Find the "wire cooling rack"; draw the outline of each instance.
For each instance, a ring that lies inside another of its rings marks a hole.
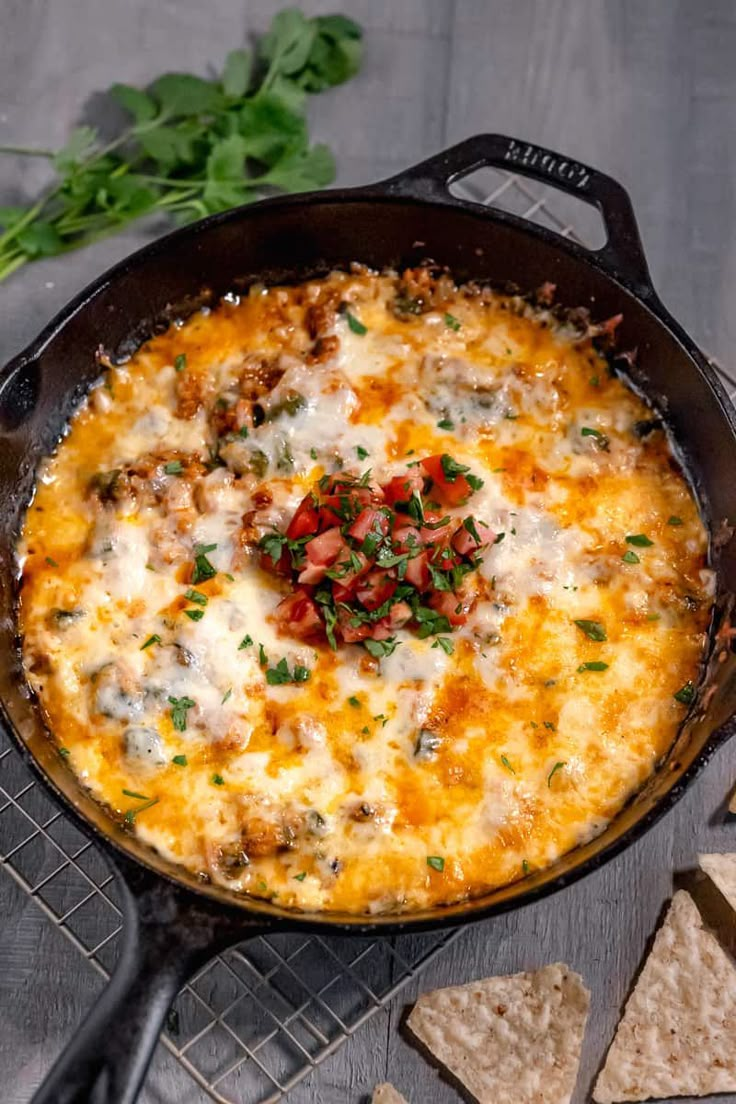
[[[259,937],[215,957],[191,979],[176,999],[162,1037],[163,1043],[210,1099],[227,1104],[275,1104],[387,1003],[457,937],[458,932],[387,938],[329,938],[288,934]],[[6,737],[0,730],[0,864],[101,975],[108,977],[114,967],[122,924],[115,879],[97,848],[67,819],[34,780]],[[592,248],[603,244],[602,224],[597,212],[554,190],[530,187],[525,180],[500,170],[482,169],[452,188],[459,196],[506,209]],[[721,373],[730,396],[734,398],[736,381]]]

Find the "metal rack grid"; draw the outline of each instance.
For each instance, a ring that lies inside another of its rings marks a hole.
[[[328,938],[290,934],[261,937],[216,956],[191,979],[177,998],[161,1040],[208,1097],[224,1104],[275,1104],[419,974],[459,933],[454,932],[391,938]],[[63,814],[36,783],[4,734],[0,731],[0,865],[20,885],[99,973],[108,978],[114,966],[121,923],[116,882],[100,852]],[[553,190],[532,187],[513,173],[484,168],[452,188],[457,195],[514,212],[591,248],[602,244],[602,226],[598,213]],[[734,398],[736,382],[722,373],[729,395]]]

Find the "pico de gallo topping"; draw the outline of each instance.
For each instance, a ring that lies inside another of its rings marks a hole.
[[[483,482],[448,454],[426,457],[382,485],[373,480],[370,470],[359,476],[346,472],[323,476],[298,506],[285,531],[273,531],[259,541],[262,568],[291,581],[295,589],[279,603],[274,616],[284,633],[303,639],[325,637],[334,650],[340,642],[361,643],[374,658],[390,654],[396,648],[395,631],[407,627],[421,639],[448,634],[465,622],[477,598],[477,584],[469,577],[481,565],[483,553],[496,541],[496,534],[475,516],[450,516],[443,509],[464,505]]]

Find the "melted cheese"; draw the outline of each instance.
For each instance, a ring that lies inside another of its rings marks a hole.
[[[24,570],[21,614],[27,674],[73,770],[141,838],[178,864],[235,888],[297,908],[377,912],[417,908],[478,894],[547,864],[603,828],[669,748],[687,709],[673,695],[698,675],[712,595],[705,530],[663,432],[637,436],[634,426],[652,414],[609,369],[588,338],[517,301],[445,286],[429,310],[402,318],[392,310],[398,277],[335,274],[299,288],[258,289],[152,339],[123,367],[112,369],[81,407],[56,455],[44,464],[19,551]],[[485,595],[453,638],[453,653],[401,629],[394,654],[376,662],[360,646],[306,644],[281,633],[272,615],[288,586],[261,570],[252,546],[258,536],[285,525],[302,496],[325,471],[371,469],[379,482],[405,470],[413,458],[447,451],[484,478],[471,512],[503,537],[483,555]],[[222,425],[252,384],[253,362],[275,378],[260,382],[261,422],[244,434]],[[310,670],[309,681],[270,686],[265,672],[280,660]],[[217,573],[196,585],[200,601],[186,598],[199,545]],[[578,619],[602,623],[608,639],[596,643],[575,624]],[[367,329],[362,335],[333,307],[342,300]],[[652,543],[626,543],[640,533]]]

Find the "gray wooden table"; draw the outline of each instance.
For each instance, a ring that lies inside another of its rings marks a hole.
[[[736,343],[736,4],[729,0],[320,0],[306,4],[310,13],[342,8],[366,27],[365,69],[349,88],[325,95],[314,102],[314,132],[336,150],[343,184],[384,176],[476,131],[497,130],[561,149],[620,178],[632,194],[655,281],[667,305],[708,351],[729,368]],[[422,989],[564,960],[583,973],[594,995],[577,1102],[590,1100],[590,1084],[615,1025],[619,1009],[672,885],[693,869],[698,850],[736,849],[736,824],[724,815],[724,799],[736,780],[736,741],[723,749],[674,812],[638,844],[597,874],[549,901],[465,931],[420,979]],[[95,111],[94,94],[116,80],[143,84],[165,69],[205,71],[251,31],[262,29],[279,3],[268,0],[156,0],[3,0],[0,10],[0,142],[59,146],[84,105]],[[7,1104],[25,1103],[100,987],[100,980],[9,878],[1,877],[0,891],[0,1095]],[[291,1103],[357,1104],[376,1082],[389,1076],[414,1104],[449,1104],[459,1097],[403,1039],[398,1022],[417,985],[380,1013],[288,1097]],[[147,238],[148,231],[132,231],[67,259],[30,266],[0,289],[0,364],[21,347],[75,290]],[[144,1104],[205,1101],[168,1055],[158,1054],[144,1094]],[[28,195],[43,181],[43,165],[0,162],[0,202]]]

